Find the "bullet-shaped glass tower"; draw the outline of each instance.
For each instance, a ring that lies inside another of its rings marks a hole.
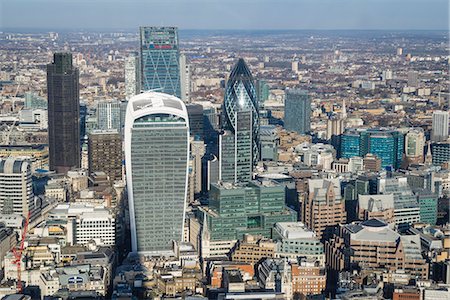
[[[245,61],[241,57],[232,70],[226,86],[223,113],[223,129],[231,131],[232,133],[236,135],[238,130],[237,120],[238,112],[251,111],[251,135],[252,143],[251,160],[255,166],[259,159],[259,113],[258,108],[259,106],[253,77]]]

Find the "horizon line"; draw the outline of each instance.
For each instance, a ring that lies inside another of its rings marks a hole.
[[[364,28],[360,29],[356,28],[319,28],[281,28],[277,29],[273,28],[229,28],[231,29],[223,28],[216,28],[212,29],[204,28],[184,28],[170,25],[164,26],[144,25],[140,25],[137,27],[113,28],[56,28],[40,27],[36,28],[26,27],[0,27],[0,32],[9,31],[7,30],[18,31],[42,31],[47,32],[70,31],[129,31],[136,30],[138,33],[140,27],[176,27],[180,31],[445,31],[449,32],[450,28],[442,29],[429,29],[425,28],[421,29],[402,29],[394,28],[390,29],[372,28]]]

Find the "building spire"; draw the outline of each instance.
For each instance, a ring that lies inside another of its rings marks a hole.
[[[427,149],[427,153],[425,157],[425,164],[427,165],[431,165],[432,163],[432,158],[431,147],[431,143],[432,142],[428,141]]]

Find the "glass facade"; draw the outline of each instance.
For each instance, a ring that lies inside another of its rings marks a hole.
[[[227,184],[223,185],[213,184],[211,187],[209,208],[202,211],[206,216],[206,221],[211,234],[211,240],[216,241],[242,239],[244,234],[259,234],[272,239],[272,230],[276,222],[292,222],[296,221],[296,213],[285,206],[285,186],[273,183],[253,181],[245,185],[237,185]]]
[[[237,111],[235,119],[236,125],[235,123],[236,132],[226,131],[220,137],[220,149],[221,165],[220,180],[227,182],[249,182],[252,178],[252,115],[251,111]]]
[[[341,157],[346,158],[350,158],[356,156],[360,156],[360,139],[359,134],[357,134],[349,132],[350,133],[345,133],[342,135],[341,142]]]
[[[239,59],[231,72],[226,88],[225,95],[223,113],[224,113],[223,128],[224,130],[228,130],[234,134],[239,130],[237,127],[238,126],[237,117],[239,111],[251,111],[251,132],[252,150],[250,159],[255,166],[259,159],[259,106],[253,78],[248,67],[243,59]]]
[[[97,129],[102,130],[116,129],[120,132],[122,128],[121,109],[121,105],[122,105],[120,101],[108,101],[104,102],[99,102],[97,105]]]
[[[420,192],[417,195],[420,208],[420,218],[421,222],[426,223],[432,225],[436,225],[437,219],[437,206],[438,198],[436,194]]]
[[[433,165],[437,165],[438,166],[442,164],[450,161],[450,143],[448,142],[438,142],[440,143],[435,143],[431,144],[432,161]]]
[[[130,218],[132,237],[132,251],[146,255],[159,254],[168,252],[172,250],[172,241],[181,241],[184,223],[184,212],[186,200],[189,144],[189,125],[186,109],[181,100],[165,94],[157,93],[144,93],[131,98],[127,110],[125,130],[125,151],[127,176],[128,194],[130,205]]]
[[[341,157],[348,158],[355,156],[359,156],[362,157],[369,153],[376,155],[377,157],[381,159],[381,167],[384,168],[391,167],[395,169],[400,167],[402,161],[404,146],[404,135],[398,131],[379,129],[369,129],[367,130],[349,130],[342,135],[341,142]]]
[[[153,90],[173,95],[179,98],[181,97],[180,76],[180,69],[178,41],[178,31],[176,27],[140,27],[140,61],[142,88],[145,91]]]
[[[311,101],[306,91],[295,89],[292,90],[287,90],[285,96],[284,125],[285,129],[290,131],[294,131],[300,134],[308,133],[310,130]]]
[[[80,167],[80,111],[79,88],[79,73],[77,68],[72,66],[72,53],[55,53],[53,63],[47,65],[48,114],[48,132],[49,154],[49,168],[59,173],[64,173],[74,167]]]

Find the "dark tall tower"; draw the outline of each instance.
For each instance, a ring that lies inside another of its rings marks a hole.
[[[243,59],[241,57],[234,67],[227,82],[225,93],[223,113],[223,129],[230,131],[234,136],[239,136],[238,113],[248,111],[250,112],[250,118],[251,122],[249,130],[250,132],[248,136],[251,141],[251,150],[249,154],[251,156],[249,159],[255,166],[259,159],[259,106],[253,78],[251,72]],[[247,126],[243,126],[241,128],[247,130]],[[239,148],[241,146],[237,145],[235,146]]]
[[[80,127],[79,74],[78,69],[72,66],[72,53],[55,53],[53,63],[47,65],[48,114],[48,131],[49,153],[49,160],[50,170],[54,170],[58,173],[65,173],[73,167],[79,167],[80,163]]]

